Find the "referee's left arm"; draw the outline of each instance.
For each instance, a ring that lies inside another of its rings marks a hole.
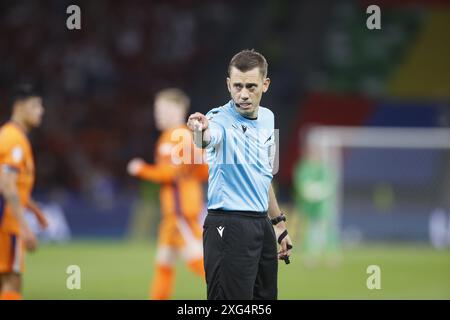
[[[278,254],[279,259],[283,259],[290,256],[292,247],[292,242],[289,235],[288,236],[286,222],[279,218],[284,216],[281,211],[278,204],[272,185],[270,185],[269,190],[269,208],[268,213],[270,218],[277,223],[274,225],[277,241],[280,245],[281,249]]]

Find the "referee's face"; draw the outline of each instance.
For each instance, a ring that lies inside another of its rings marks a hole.
[[[264,78],[260,71],[261,70],[257,67],[246,72],[243,72],[233,66],[230,71],[230,75],[227,79],[227,86],[232,98],[236,105],[236,110],[242,115],[246,117],[256,118],[258,115],[258,110],[262,95],[262,94],[268,90],[270,82],[270,78]]]

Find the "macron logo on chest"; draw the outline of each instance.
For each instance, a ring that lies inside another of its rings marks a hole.
[[[224,227],[220,226],[218,227],[217,228],[217,229],[219,233],[220,237],[224,237],[223,236]]]

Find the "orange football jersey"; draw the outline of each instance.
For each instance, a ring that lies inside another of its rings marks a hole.
[[[201,238],[201,229],[199,218],[204,208],[204,199],[203,184],[208,178],[208,166],[204,163],[202,150],[194,146],[191,133],[186,126],[181,126],[163,132],[157,142],[155,156],[155,164],[146,164],[137,175],[141,178],[161,184],[160,199],[163,218],[160,226],[159,243],[169,245],[182,246],[185,242],[180,229],[180,222],[187,227],[195,238]]]
[[[0,128],[0,175],[7,170],[13,170],[17,172],[17,187],[21,204],[24,206],[28,203],[35,179],[35,168],[31,145],[27,136],[23,130],[19,126],[12,122],[8,122]],[[18,234],[20,230],[19,224],[17,220],[6,203],[0,189],[0,230],[9,233]]]

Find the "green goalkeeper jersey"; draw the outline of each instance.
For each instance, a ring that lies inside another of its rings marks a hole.
[[[304,160],[297,165],[294,175],[294,184],[297,204],[303,213],[313,218],[331,214],[335,207],[336,180],[331,169],[318,161]]]

